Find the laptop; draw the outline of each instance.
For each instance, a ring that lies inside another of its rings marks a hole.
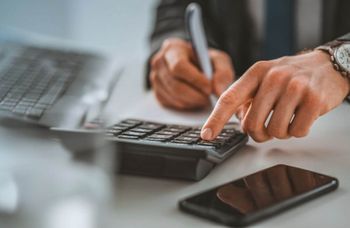
[[[33,44],[25,42],[21,42],[4,39],[0,41],[0,117],[13,119],[48,127],[54,127],[71,129],[78,128],[85,123],[97,118],[104,105],[108,100],[121,74],[121,70],[117,69],[112,60],[98,54],[62,47],[50,47],[49,45]]]

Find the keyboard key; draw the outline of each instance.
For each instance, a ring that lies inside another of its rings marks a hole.
[[[43,115],[44,109],[32,108],[30,110],[29,108],[26,112],[26,116],[27,115],[30,117],[35,118],[39,118]]]

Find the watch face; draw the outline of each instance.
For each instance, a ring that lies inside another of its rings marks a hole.
[[[350,73],[350,43],[347,43],[340,46],[335,50],[334,55],[335,59],[337,63],[342,69],[343,70],[349,73]]]

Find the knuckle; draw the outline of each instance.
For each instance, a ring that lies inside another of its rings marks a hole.
[[[273,126],[269,126],[268,125],[267,132],[269,135],[274,137],[278,139],[284,139],[288,138],[288,134],[284,131],[277,127]]]
[[[176,46],[180,46],[187,47],[187,42],[185,40],[178,38],[176,38],[172,37],[174,38],[169,38],[163,41],[161,49],[168,49]]]
[[[153,72],[151,72],[150,75],[150,81],[152,85],[156,83],[156,74]]]
[[[219,97],[218,103],[220,106],[224,106],[224,107],[232,105],[235,100],[235,96],[234,93],[230,92],[231,91],[228,91],[224,92],[220,98]]]
[[[175,75],[181,72],[184,66],[184,64],[186,60],[182,58],[177,59],[172,65],[170,65],[169,69],[170,73],[174,74]]]
[[[163,56],[162,52],[159,52],[155,54],[152,58],[150,64],[152,69],[155,69],[159,67],[161,62],[163,58]]]
[[[249,134],[250,135],[258,135],[260,131],[256,122],[251,120],[247,120],[245,128],[246,128],[246,130]]]
[[[308,85],[308,81],[303,79],[299,77],[296,77],[291,79],[287,87],[287,92],[288,92],[292,94],[300,93],[304,91],[307,87]]]
[[[255,142],[260,143],[266,142],[268,139],[256,136],[251,136]]]
[[[183,91],[183,87],[181,83],[176,83],[175,81],[171,81],[168,83],[170,83],[169,85],[173,90],[177,92],[177,95],[181,94]]]
[[[321,95],[317,91],[310,89],[309,88],[306,97],[306,105],[314,110],[318,108],[320,108],[322,102]]]
[[[283,82],[284,78],[284,77],[287,73],[285,71],[278,69],[271,69],[268,74],[267,73],[266,80],[267,80],[269,84],[274,85],[279,85]]]
[[[268,69],[271,65],[270,61],[261,60],[263,61],[259,61],[255,63],[252,67],[255,69],[259,70],[263,70]]]
[[[290,131],[290,135],[295,136],[293,137],[299,138],[304,137],[308,135],[308,131],[307,129],[293,128]]]
[[[214,49],[210,50],[210,53],[211,57],[215,58],[219,57],[223,58],[227,60],[231,60],[230,56],[225,52],[217,49]]]
[[[290,57],[288,56],[283,56],[279,58],[275,61],[277,61],[281,64],[284,64],[289,62]]]

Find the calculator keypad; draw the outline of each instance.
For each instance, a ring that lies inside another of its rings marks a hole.
[[[231,126],[227,125],[217,137],[217,138],[211,141],[205,141],[200,138],[201,127],[191,127],[179,125],[168,125],[132,119],[128,119],[120,122],[107,129],[106,132],[107,137],[111,138],[115,138],[133,140],[141,140],[151,142],[157,142],[168,143],[178,145],[190,145],[207,148],[218,149],[223,147],[228,144],[232,143],[242,136],[243,134],[235,129]]]

